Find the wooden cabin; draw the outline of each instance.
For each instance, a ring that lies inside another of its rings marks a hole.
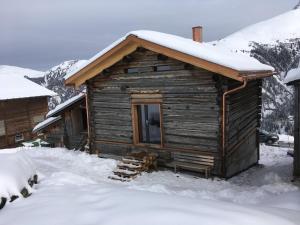
[[[43,136],[43,139],[50,143],[54,147],[65,147],[69,149],[79,149],[83,148],[86,143],[87,139],[87,124],[86,109],[85,107],[86,103],[85,94],[81,93],[58,105],[52,110],[47,113],[47,118],[36,126],[32,132]]]
[[[33,139],[32,130],[35,125],[43,120],[48,110],[48,97],[57,94],[19,75],[1,75],[0,78],[0,149],[3,148],[18,146],[21,142]]]
[[[90,152],[104,156],[111,157],[123,156],[131,152],[145,151],[157,154],[159,166],[172,166],[176,161],[176,154],[186,154],[186,164],[194,164],[197,158],[204,161],[206,156],[213,156],[213,174],[223,177],[230,177],[256,164],[259,159],[259,145],[257,129],[260,125],[261,99],[261,79],[272,75],[273,68],[260,63],[251,57],[226,51],[212,45],[200,43],[201,39],[201,28],[195,27],[193,35],[194,40],[152,31],[138,31],[132,32],[110,45],[91,59],[82,67],[67,75],[66,84],[77,86],[85,84],[87,88],[87,109],[88,113]],[[197,171],[196,167],[187,168]]]
[[[289,85],[293,85],[295,89],[295,101],[294,120],[294,146],[293,159],[294,157],[293,166],[293,176],[299,178],[300,178],[300,131],[299,133],[300,127],[300,66],[299,68],[291,70],[287,75],[286,80],[285,78],[285,83]]]

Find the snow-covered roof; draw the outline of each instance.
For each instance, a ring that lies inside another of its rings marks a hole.
[[[87,61],[82,63],[71,71],[65,76],[66,79],[70,78],[82,69],[96,60],[125,40],[128,37],[132,35],[137,37],[137,38],[145,40],[186,54],[192,56],[226,67],[239,71],[274,71],[273,67],[266,65],[261,63],[255,59],[247,55],[240,53],[230,51],[222,47],[218,47],[207,43],[202,43],[196,42],[190,39],[178,36],[154,31],[144,30],[130,32],[104,49]]]
[[[3,75],[15,75],[26,76],[30,78],[39,78],[44,76],[44,72],[30,69],[7,65],[0,65],[0,76]]]
[[[290,83],[297,80],[300,80],[300,66],[299,68],[293,69],[289,71],[285,79],[284,78],[284,83]]]
[[[46,88],[31,81],[24,77],[17,74],[1,74],[0,77],[0,100],[16,99],[23,98],[27,98],[45,96],[52,96],[57,95],[56,93]]]
[[[46,118],[51,117],[62,111],[68,107],[79,101],[85,97],[85,93],[81,93],[77,95],[58,105],[52,110],[47,113]]]
[[[61,116],[56,116],[58,117],[50,117],[39,123],[34,127],[32,132],[35,133],[43,129],[61,119]]]

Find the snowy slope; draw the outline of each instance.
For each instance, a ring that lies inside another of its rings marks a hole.
[[[213,179],[201,179],[195,176],[184,173],[176,173],[168,170],[142,174],[131,182],[124,183],[108,179],[116,165],[117,161],[110,159],[105,159],[78,151],[71,151],[59,148],[23,148],[24,152],[31,158],[37,167],[40,182],[35,188],[34,194],[25,200],[20,199],[6,205],[1,214],[0,225],[68,225],[97,225],[101,224],[110,225],[128,224],[133,225],[153,225],[158,224],[169,225],[197,225],[201,224],[208,225],[298,225],[300,220],[300,193],[299,184],[290,182],[292,171],[292,158],[286,155],[287,148],[272,147],[263,145],[260,165],[253,168],[229,180]]]
[[[300,38],[300,9],[295,9],[267,20],[261,22],[247,27],[222,39],[218,41],[212,42],[218,46],[221,45],[232,50],[251,50],[251,45],[250,47],[251,42],[255,42],[265,44],[274,44],[279,41],[280,42],[284,42],[288,40],[296,38]]]
[[[4,65],[0,65],[0,76],[3,75],[15,75],[26,76],[30,78],[39,78],[44,76],[44,72],[39,71],[26,68],[23,68],[14,66]]]

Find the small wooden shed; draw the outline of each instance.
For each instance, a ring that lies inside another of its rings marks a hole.
[[[193,35],[193,40],[153,31],[139,31],[131,32],[97,54],[81,67],[67,75],[66,85],[78,86],[85,83],[87,90],[87,108],[89,121],[89,137],[91,153],[101,154],[109,157],[122,156],[135,151],[145,151],[157,154],[159,165],[169,166],[176,161],[175,153],[186,153],[187,155],[214,156],[214,166],[213,173],[218,176],[229,177],[246,169],[258,162],[259,156],[258,128],[260,124],[261,96],[261,79],[272,75],[273,68],[263,64],[248,56],[227,51],[211,44],[201,43],[201,28],[195,27]],[[193,163],[192,156],[186,163]]]
[[[291,70],[287,75],[285,79],[285,83],[289,85],[293,85],[295,89],[295,100],[294,121],[294,151],[293,155],[294,159],[293,168],[293,173],[294,177],[300,178],[300,131],[299,133],[300,127],[300,66],[299,68]]]
[[[32,137],[32,130],[35,125],[43,120],[48,110],[48,97],[56,95],[57,94],[31,81],[20,75],[9,75],[0,75],[0,148],[13,147],[24,141],[30,140]]]
[[[48,112],[45,120],[39,124],[33,129],[33,133],[42,134],[45,140],[55,147],[61,147],[63,146],[69,149],[74,149],[83,148],[86,143],[87,139],[87,127],[86,102],[85,93],[81,93],[58,105],[52,110]]]

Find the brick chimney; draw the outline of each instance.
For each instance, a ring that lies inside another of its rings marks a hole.
[[[201,43],[202,41],[202,28],[201,26],[197,26],[192,28],[193,37],[193,41],[195,41]]]

